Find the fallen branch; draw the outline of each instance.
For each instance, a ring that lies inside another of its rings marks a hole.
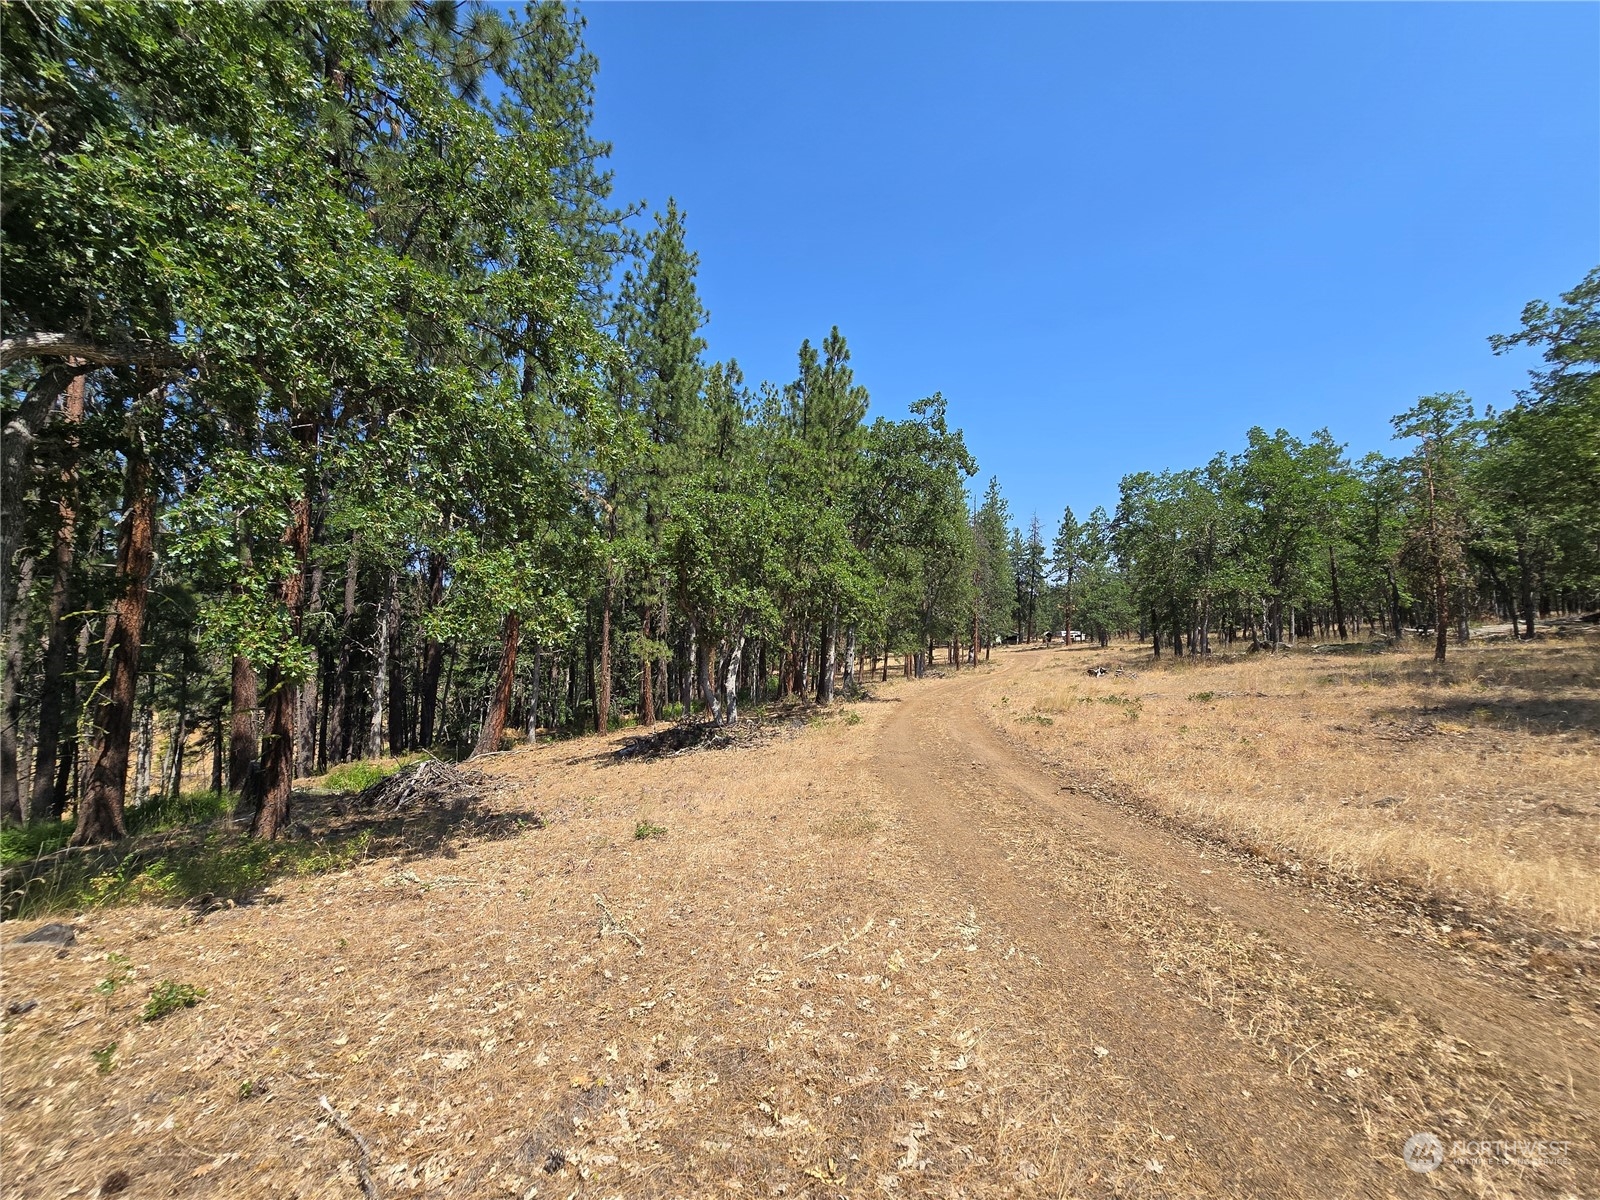
[[[330,1120],[339,1131],[354,1141],[360,1152],[360,1157],[356,1164],[357,1177],[364,1196],[371,1200],[379,1200],[379,1195],[369,1169],[370,1151],[365,1139],[349,1125],[347,1121],[335,1110],[326,1096],[319,1097],[320,1107],[327,1113]]]
[[[865,924],[857,931],[836,942],[830,944],[803,956],[801,961],[807,961],[824,956],[829,953],[842,948],[863,936],[873,928],[874,918],[869,918]]]
[[[642,940],[628,929],[614,915],[601,895],[593,893],[593,898],[601,913],[599,936],[603,937],[609,932],[618,933],[629,941],[638,949],[642,950],[643,946]]]

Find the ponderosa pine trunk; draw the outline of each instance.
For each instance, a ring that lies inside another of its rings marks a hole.
[[[475,752],[479,754],[492,753],[499,751],[509,713],[514,683],[518,643],[520,636],[520,614],[514,611],[506,616],[502,624],[502,649],[495,688],[490,700]]]
[[[260,800],[251,829],[252,835],[265,840],[275,840],[290,821],[296,745],[295,722],[299,689],[278,664],[267,671],[265,732],[262,740]],[[279,586],[279,599],[288,612],[291,636],[298,640],[303,631],[306,569],[310,540],[310,491],[294,500],[283,540],[290,551],[290,571]],[[300,434],[304,445],[314,438],[314,429],[306,424]]]
[[[54,780],[65,711],[66,673],[74,638],[67,616],[75,553],[78,429],[83,419],[86,383],[80,374],[67,386],[63,399],[63,462],[60,474],[60,494],[57,500],[58,521],[53,543],[51,588],[47,611],[46,638],[34,773],[27,811],[28,819],[37,820],[53,808]]]
[[[124,809],[127,772],[154,539],[154,500],[150,490],[150,464],[137,431],[128,449],[125,476],[125,495],[116,571],[117,595],[107,622],[103,697],[95,720],[98,736],[94,757],[79,808],[71,845],[86,845],[126,837]]]
[[[235,655],[232,661],[228,772],[228,788],[238,793],[246,788],[258,753],[255,725],[255,710],[257,706],[257,676],[248,658],[243,655]]]

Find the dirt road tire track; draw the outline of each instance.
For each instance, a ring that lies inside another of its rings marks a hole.
[[[884,782],[930,861],[965,887],[978,913],[1038,958],[1049,981],[1016,1019],[1047,1024],[1065,1017],[1094,1030],[1140,1093],[1154,1123],[1179,1131],[1189,1151],[1184,1165],[1196,1194],[1283,1196],[1374,1196],[1418,1194],[1420,1180],[1405,1169],[1393,1141],[1364,1128],[1349,1108],[1293,1082],[1213,1013],[1197,1008],[1153,974],[1148,957],[1065,895],[1053,895],[1007,851],[1044,830],[1088,851],[1095,869],[1133,876],[1189,910],[1255,930],[1320,974],[1380,1005],[1409,1011],[1443,1038],[1470,1045],[1505,1081],[1480,1083],[1498,1093],[1521,1091],[1589,1158],[1584,1115],[1600,1111],[1600,1041],[1555,1007],[1454,967],[1444,956],[1388,945],[1303,887],[1269,881],[1120,807],[1063,789],[1061,779],[990,725],[977,702],[1000,679],[1022,667],[1014,656],[991,671],[962,674],[907,692],[884,729],[878,760]],[[1516,1194],[1540,1194],[1551,1181],[1525,1175]],[[1442,1172],[1427,1181],[1435,1187],[1451,1182]],[[1576,1176],[1592,1183],[1592,1162]],[[1499,1116],[1489,1098],[1482,1118]],[[1511,1136],[1490,1125],[1482,1136]]]

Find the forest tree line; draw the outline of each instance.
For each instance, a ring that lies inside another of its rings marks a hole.
[[[897,651],[910,671],[972,630],[970,527],[964,482],[976,469],[939,395],[913,403],[907,420],[872,419],[839,330],[800,343],[793,380],[749,386],[735,361],[709,363],[684,214],[672,202],[638,238],[642,206],[617,205],[591,121],[595,65],[576,14],[547,3],[512,14],[468,4],[85,5],[42,2],[4,8],[5,660],[0,802],[6,821],[74,819],[77,844],[123,837],[131,773],[135,803],[181,788],[186,757],[209,752],[213,787],[234,790],[265,839],[286,828],[293,779],[366,754],[499,749],[510,731],[600,729],[694,711],[731,722],[741,702],[806,693],[824,704]]]
[[[1272,648],[1304,638],[1330,640],[1427,632],[1441,661],[1451,638],[1467,641],[1471,622],[1490,615],[1531,639],[1538,616],[1591,612],[1600,602],[1600,278],[1598,267],[1554,305],[1536,300],[1525,307],[1519,332],[1489,338],[1495,354],[1523,345],[1540,350],[1543,362],[1508,408],[1479,412],[1461,392],[1426,396],[1391,422],[1403,452],[1393,456],[1372,453],[1353,463],[1325,429],[1303,440],[1281,430],[1250,429],[1243,453],[1216,456],[1202,468],[1126,475],[1114,514],[1098,508],[1082,522],[1067,508],[1048,547],[1035,518],[1029,532],[1012,531],[1009,555],[1017,636],[1030,641],[1042,629],[1077,628],[1105,643],[1114,634],[1138,635],[1160,653],[1202,655],[1239,641]]]
[[[75,4],[38,1],[3,8],[4,293],[0,295],[4,400],[4,722],[0,729],[0,820],[73,820],[76,843],[122,837],[128,805],[179,792],[197,754],[265,839],[286,829],[294,780],[365,755],[496,751],[508,738],[697,715],[730,723],[744,704],[858,691],[867,674],[976,661],[999,638],[1077,627],[1102,640],[1133,633],[1188,654],[1240,636],[1273,644],[1301,635],[1454,621],[1491,603],[1519,615],[1592,603],[1596,587],[1596,275],[1553,308],[1531,304],[1513,343],[1542,346],[1548,365],[1512,409],[1478,418],[1461,397],[1431,397],[1400,421],[1409,454],[1351,464],[1326,435],[1251,434],[1247,451],[1197,471],[1128,476],[1116,512],[1016,529],[996,480],[976,499],[966,489],[977,468],[938,394],[910,404],[906,420],[873,419],[838,328],[800,343],[792,379],[750,385],[735,361],[710,362],[685,213],[617,202],[591,120],[595,67],[577,16],[552,2],[513,13],[455,3]]]

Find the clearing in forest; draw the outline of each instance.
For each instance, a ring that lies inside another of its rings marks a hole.
[[[1600,1100],[1595,931],[1597,639],[1463,647],[1443,669],[1409,653],[1309,653],[1176,664],[1131,647],[1019,647],[976,669],[872,685],[867,696],[767,723],[758,735],[637,753],[636,730],[518,750],[483,760],[473,810],[375,826],[348,802],[306,808],[333,870],[280,877],[251,894],[57,914],[76,937],[69,946],[13,944],[39,920],[4,926],[4,1172],[6,1195],[599,1196],[1190,1196],[1585,1195],[1600,1188],[1592,1128]],[[1421,1174],[1401,1154],[1414,1133],[1439,1138],[1444,1163]]]

